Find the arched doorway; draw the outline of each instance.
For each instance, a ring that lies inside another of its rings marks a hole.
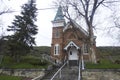
[[[72,46],[68,52],[68,59],[71,60],[78,60],[78,51],[73,45],[73,48]]]
[[[81,48],[80,47],[76,45],[73,41],[69,42],[68,45],[64,48],[67,52],[68,59],[69,65],[72,65],[70,66],[74,65],[78,65],[79,57],[79,51],[77,51]]]
[[[78,51],[73,45],[68,52],[68,56],[69,64],[70,66],[74,66],[78,65],[78,61],[79,57],[78,55]]]

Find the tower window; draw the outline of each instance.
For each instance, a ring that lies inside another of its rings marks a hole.
[[[56,30],[55,33],[55,38],[59,38],[60,37],[60,33],[59,30]]]
[[[55,55],[59,55],[60,51],[60,47],[59,44],[56,44],[54,47],[54,53]]]

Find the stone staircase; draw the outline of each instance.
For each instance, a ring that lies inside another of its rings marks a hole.
[[[62,70],[61,73],[61,77],[60,79],[60,74],[59,72],[53,80],[78,80],[78,72],[79,74],[78,70],[78,66],[69,66],[68,68],[67,64]],[[56,70],[52,70],[54,71],[50,72],[42,79],[40,80],[50,80],[54,74],[55,74]]]
[[[78,70],[78,66],[69,66],[71,67],[66,66],[65,69],[64,67],[61,73],[62,75],[61,80],[78,80],[78,72],[79,74]]]
[[[39,80],[50,80],[51,78],[56,72],[59,68],[55,68],[54,70],[48,71],[47,72],[45,76],[41,79]]]

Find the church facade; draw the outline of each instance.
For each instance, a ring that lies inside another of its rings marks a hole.
[[[60,7],[59,7],[55,17],[53,21],[52,22],[53,25],[52,30],[52,35],[51,52],[51,56],[55,63],[56,64],[61,64],[65,62],[66,60],[71,61],[77,61],[82,60],[90,62],[96,62],[96,53],[95,55],[96,46],[95,37],[94,39],[94,43],[93,50],[94,48],[94,53],[90,53],[89,43],[90,45],[90,43],[88,39],[89,35],[88,35],[87,31],[86,31],[73,20],[70,20],[70,21],[66,23],[62,12],[62,8]]]

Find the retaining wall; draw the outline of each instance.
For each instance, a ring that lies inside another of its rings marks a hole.
[[[87,69],[83,71],[82,74],[83,80],[120,80],[120,69]]]
[[[5,74],[13,76],[20,76],[27,77],[34,78],[38,76],[39,76],[43,77],[45,74],[45,70],[43,69],[0,69],[0,73],[3,74]]]

